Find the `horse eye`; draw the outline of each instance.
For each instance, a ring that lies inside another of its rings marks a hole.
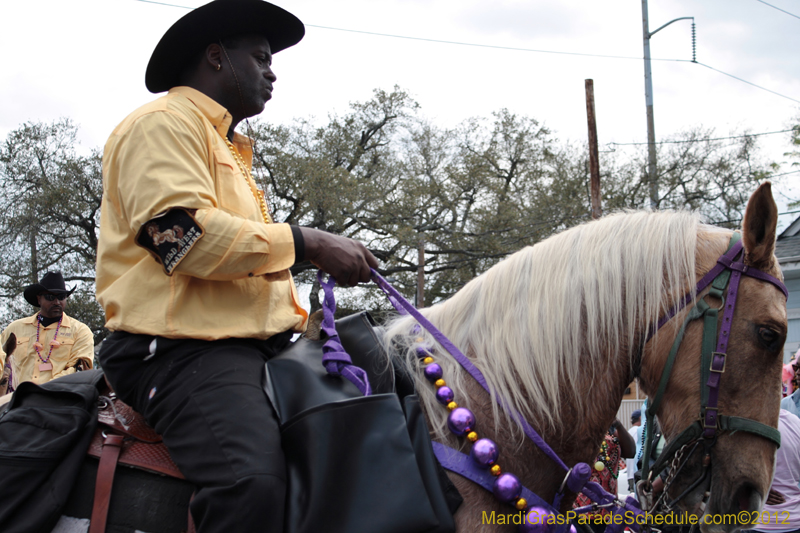
[[[760,327],[758,330],[759,338],[760,336],[761,341],[768,345],[770,345],[776,341],[778,337],[777,333],[769,328],[765,327]]]

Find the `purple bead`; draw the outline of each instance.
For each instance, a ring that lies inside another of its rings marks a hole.
[[[475,463],[482,468],[487,468],[494,464],[498,457],[499,452],[495,443],[489,439],[484,438],[478,440],[473,444],[470,455]]]
[[[431,363],[425,367],[424,372],[425,377],[431,382],[434,382],[443,377],[443,371],[440,365],[436,363]]]
[[[554,522],[554,518],[549,518],[554,515],[545,509],[540,507],[530,507],[526,515],[526,518],[518,529],[520,533],[548,533],[552,525],[548,525],[548,519]]]
[[[493,493],[497,499],[503,502],[510,502],[516,500],[521,495],[522,486],[517,477],[512,474],[504,473],[497,477],[493,486]]]
[[[475,419],[473,413],[468,409],[462,407],[458,407],[452,411],[448,417],[447,424],[452,433],[458,436],[464,436],[474,428],[475,424]]]
[[[422,359],[431,355],[431,348],[428,346],[421,346],[417,348],[416,349],[416,353],[419,358]]]
[[[446,405],[451,402],[454,398],[454,393],[452,389],[446,386],[442,386],[437,389],[436,394],[437,399],[441,404]]]
[[[415,324],[412,328],[411,330],[411,334],[414,335],[418,335],[421,331],[421,327],[419,324]]]

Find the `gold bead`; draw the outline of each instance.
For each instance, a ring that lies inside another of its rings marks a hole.
[[[424,338],[422,337],[417,337],[415,340],[416,343],[422,343],[424,340]]]
[[[445,381],[443,379],[439,379],[435,381],[434,385],[438,388],[440,388],[446,385]]]
[[[476,432],[472,431],[467,434],[467,438],[472,442],[476,442],[478,440],[478,436]]]
[[[492,466],[490,470],[493,476],[498,476],[502,473],[501,469],[499,465],[496,464]]]
[[[428,364],[430,364],[434,362],[434,360],[432,357],[428,356],[423,359],[423,363],[427,365]]]
[[[520,498],[516,501],[515,506],[518,510],[522,510],[526,509],[527,505],[527,500],[524,498]]]
[[[452,411],[458,407],[458,405],[456,402],[452,401],[447,404],[447,408]]]

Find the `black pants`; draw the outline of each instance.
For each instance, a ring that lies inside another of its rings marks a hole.
[[[199,533],[223,533],[282,532],[286,480],[277,419],[263,389],[264,362],[288,343],[292,335],[287,331],[266,341],[246,339],[229,339],[217,341],[179,340],[117,332],[106,339],[99,354],[100,363],[119,398],[136,409],[162,437],[174,460],[186,478],[199,487],[191,504],[191,512]]]

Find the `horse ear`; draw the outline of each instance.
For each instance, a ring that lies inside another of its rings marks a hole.
[[[744,261],[747,265],[762,269],[771,265],[775,247],[777,223],[777,207],[772,195],[770,182],[764,182],[753,194],[748,201],[742,226],[745,255]]]
[[[5,352],[7,357],[11,355],[14,351],[16,347],[16,337],[14,333],[10,333],[10,334],[3,348],[4,352]]]

